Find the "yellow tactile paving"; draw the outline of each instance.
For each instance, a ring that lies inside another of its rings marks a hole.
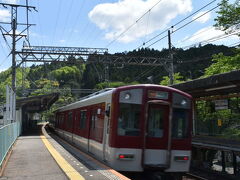
[[[40,136],[43,142],[47,148],[48,150],[56,161],[65,174],[67,175],[70,180],[85,180],[85,178],[80,175],[64,158],[60,155],[57,151],[49,142],[45,136]]]

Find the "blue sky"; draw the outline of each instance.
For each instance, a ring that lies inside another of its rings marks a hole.
[[[29,12],[29,22],[37,25],[30,28],[29,37],[31,45],[44,46],[62,46],[85,47],[108,48],[110,53],[130,51],[142,45],[153,37],[160,33],[167,28],[175,24],[195,11],[212,1],[212,0],[128,0],[29,0],[29,5],[36,6],[38,12],[33,11]],[[216,17],[216,9],[178,31],[172,34],[172,42],[175,47],[186,47],[223,34],[224,33],[211,27],[214,23],[213,19]],[[11,57],[6,58],[10,51],[2,37],[0,37],[0,71],[7,69],[11,66]],[[219,44],[230,45],[240,40],[237,36],[232,36],[212,43]],[[168,47],[167,37],[149,47],[161,50]],[[5,9],[1,6],[0,11],[0,21],[9,21],[9,9]],[[216,6],[221,0],[217,0],[206,8],[199,12],[201,14]],[[196,14],[172,29],[173,31],[195,18],[200,14]],[[25,4],[25,0],[0,0],[0,2]],[[25,22],[25,11],[19,10],[18,22]],[[168,33],[164,34],[146,44],[142,47],[147,47]],[[20,50],[23,42],[19,40],[17,49]],[[129,28],[120,38],[119,34]],[[9,26],[3,25],[4,28],[9,29]],[[18,31],[21,31],[22,27],[18,26]],[[147,14],[140,18],[145,13]]]

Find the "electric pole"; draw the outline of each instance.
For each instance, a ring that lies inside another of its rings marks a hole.
[[[5,37],[6,36],[10,36],[12,39],[12,46],[11,50],[12,58],[12,88],[15,93],[16,91],[16,44],[22,37],[26,37],[27,36],[22,33],[25,32],[31,25],[35,25],[33,24],[28,24],[28,17],[27,18],[27,24],[23,23],[18,23],[17,21],[18,13],[17,15],[18,9],[19,8],[26,8],[26,11],[28,11],[31,9],[37,10],[32,6],[28,6],[28,2],[27,0],[26,3],[27,5],[21,5],[4,3],[0,3],[0,7],[1,6],[7,9],[8,9],[9,6],[11,9],[11,22],[0,22],[0,24],[11,25],[11,30],[7,30],[2,26],[0,26],[0,29],[4,38],[7,44],[7,41]],[[26,28],[22,30],[19,34],[16,34],[17,26],[20,25],[26,26]],[[27,15],[28,16],[28,12]]]
[[[12,89],[15,93],[16,91],[16,58],[15,54],[16,50],[16,19],[13,19],[12,22],[12,34],[13,32],[12,37]]]
[[[169,48],[170,60],[169,75],[170,80],[170,84],[171,86],[174,82],[174,74],[173,59],[172,47],[171,42],[171,33],[169,29],[168,32],[168,40]]]

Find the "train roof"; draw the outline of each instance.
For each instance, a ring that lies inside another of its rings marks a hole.
[[[87,96],[81,98],[77,101],[73,103],[67,105],[59,108],[56,111],[56,112],[59,111],[67,109],[72,107],[76,105],[81,102],[81,103],[92,99],[97,97],[106,96],[112,94],[113,90],[117,88],[107,88],[102,90],[101,90],[91,94]]]
[[[58,111],[67,110],[76,105],[80,103],[81,103],[85,102],[94,98],[96,98],[104,96],[108,96],[112,94],[114,90],[122,90],[132,88],[139,88],[154,87],[158,87],[171,91],[177,92],[186,96],[190,98],[192,96],[184,92],[174,88],[166,86],[159,85],[153,84],[138,84],[136,85],[131,85],[123,86],[115,88],[107,88],[96,92],[87,96],[81,98],[77,101],[73,103],[67,105],[59,108],[55,111],[57,112]]]

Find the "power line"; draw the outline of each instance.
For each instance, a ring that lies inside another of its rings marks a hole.
[[[60,3],[58,5],[57,16],[57,20],[55,21],[54,32],[53,37],[53,41],[55,41],[56,34],[57,24],[58,26],[59,17],[62,5],[62,1],[60,1]]]
[[[172,33],[174,33],[186,26],[200,18],[205,15],[212,11],[220,6],[220,4],[211,9],[207,11],[201,15],[197,17],[185,24],[173,31]]]
[[[219,36],[212,37],[206,40],[205,40],[195,43],[194,44],[183,47],[183,49],[187,49],[188,48],[196,45],[205,43],[205,44],[216,41],[226,38],[230,36],[238,34],[240,31],[236,32],[229,34],[217,35]]]
[[[72,36],[78,21],[81,15],[83,7],[84,7],[86,0],[83,0],[80,8],[78,12],[79,12],[77,16],[76,17],[75,21],[73,22],[75,22],[73,26],[71,33],[70,31],[70,35],[68,39],[69,40],[71,40]]]
[[[153,5],[155,6],[153,6],[147,11],[139,18],[132,24],[121,33],[113,40],[109,43],[105,46],[108,47],[118,39],[130,29],[136,24],[137,24],[139,20],[140,20],[149,12],[161,2],[163,0],[159,0],[156,4]]]
[[[158,67],[159,66],[154,66],[156,67],[150,68],[146,70],[136,77],[135,76],[134,80],[131,82],[139,80],[141,78],[152,71]]]
[[[201,15],[195,18],[181,26],[175,30],[174,29],[172,33],[174,33],[178,31],[188,25],[200,18],[208,13],[212,11],[220,6],[220,4],[211,9],[207,11]],[[167,35],[162,38],[156,41],[155,42],[148,46],[149,47],[155,44],[161,40],[167,37]]]
[[[182,43],[194,37],[199,35],[212,29],[212,27],[211,27],[209,28],[208,28],[195,34],[193,34],[193,35],[188,37],[184,39],[179,42],[175,42],[177,43],[174,45],[181,43]]]
[[[68,11],[65,23],[63,26],[64,28],[62,32],[62,36],[64,37],[66,29],[67,26],[68,28],[67,24],[68,26],[69,15],[71,12],[73,5],[73,0],[71,0],[69,9],[68,10]]]
[[[3,65],[8,58],[6,57],[2,62],[0,65],[0,67]]]
[[[165,33],[173,27],[174,27],[181,23],[187,19],[194,15],[208,6],[215,2],[217,0],[214,0],[212,1],[199,9],[186,17],[176,23],[170,27],[166,29],[160,33],[156,35],[141,45],[137,48],[135,49],[138,49],[151,41],[155,39],[161,35]],[[152,43],[152,44],[147,47],[149,47],[157,42],[158,42],[168,36],[164,36],[164,37],[160,39],[154,43]]]

